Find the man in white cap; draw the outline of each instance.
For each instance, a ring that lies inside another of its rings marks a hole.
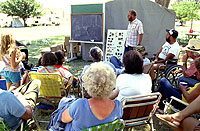
[[[180,51],[180,48],[178,42],[177,43],[176,39],[178,36],[178,32],[174,29],[168,30],[167,28],[166,33],[167,31],[166,37],[166,41],[165,43],[158,52],[157,51],[156,57],[154,61],[155,64],[153,66],[150,72],[150,75],[153,81],[155,79],[155,75],[154,70],[157,70],[159,66],[159,65],[163,65],[167,60],[172,59],[178,60],[179,55]]]
[[[194,62],[196,58],[200,57],[200,40],[195,39],[191,39],[189,42],[189,44],[183,49],[187,52],[184,55],[182,59],[183,65],[183,70],[182,68],[183,76],[178,79],[178,85],[181,82],[186,82],[188,85],[188,87],[192,87],[197,83],[199,83],[200,79],[200,74],[198,73],[196,68]],[[190,67],[187,66],[187,63],[189,58],[193,59],[194,60],[190,63]]]

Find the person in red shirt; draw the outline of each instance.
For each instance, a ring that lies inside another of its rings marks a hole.
[[[65,67],[61,65],[63,64],[65,60],[65,56],[63,51],[59,50],[55,52],[55,54],[58,60],[58,63],[54,66],[57,68],[62,68],[64,70],[69,72],[69,70]],[[73,84],[76,84],[78,80],[77,76],[76,78],[75,76],[74,79]]]

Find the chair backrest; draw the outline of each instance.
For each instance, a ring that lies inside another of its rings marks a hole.
[[[138,126],[144,124],[149,121],[152,117],[152,116],[155,112],[158,104],[159,103],[161,98],[161,94],[157,92],[158,93],[153,93],[146,95],[135,96],[131,97],[127,97],[121,100],[124,113],[123,111],[123,116],[122,118],[125,122],[125,128],[130,127]]]
[[[123,120],[122,119],[118,119],[112,122],[107,123],[92,127],[82,130],[83,131],[121,131],[124,127],[125,125]]]
[[[62,90],[63,92],[65,88],[64,82],[62,78],[59,74],[53,73],[41,73],[31,72],[30,71],[29,76],[31,80],[35,79],[39,79],[41,81],[40,94],[41,96],[52,97],[62,97],[61,94]]]
[[[143,67],[143,73],[148,74],[149,74],[150,71],[153,65],[153,63],[148,63],[150,64],[145,64]]]

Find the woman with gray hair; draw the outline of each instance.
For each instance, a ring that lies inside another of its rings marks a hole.
[[[89,52],[90,56],[90,58],[91,58],[93,62],[99,62],[103,60],[103,52],[99,47],[95,46],[96,47],[92,47]],[[80,76],[80,78],[81,80],[86,70],[89,69],[91,65],[86,65],[88,66],[85,66]],[[109,62],[104,61],[104,63],[109,65],[114,71],[115,73],[116,71],[115,66],[111,63]]]
[[[66,109],[62,114],[62,121],[63,123],[67,123],[65,129],[66,131],[70,131],[73,130],[78,131],[94,126],[101,124],[106,123],[113,121],[122,117],[123,112],[121,103],[117,100],[111,100],[108,98],[114,88],[115,88],[116,78],[115,74],[111,67],[106,64],[102,62],[97,62],[92,64],[91,64],[90,68],[86,71],[83,77],[83,84],[85,88],[88,92],[89,94],[92,98],[88,99],[84,98],[83,99],[79,99],[72,103],[69,108]]]

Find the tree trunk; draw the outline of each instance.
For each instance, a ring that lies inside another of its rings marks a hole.
[[[167,8],[168,8],[170,1],[171,0],[155,0],[155,2]]]
[[[193,19],[191,19],[191,26],[190,30],[192,30],[193,23]]]
[[[26,20],[28,19],[24,18],[23,19],[24,23],[24,27],[27,27]]]

